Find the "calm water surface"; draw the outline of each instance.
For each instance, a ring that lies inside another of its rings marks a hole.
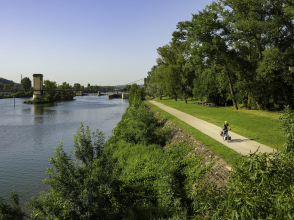
[[[88,126],[92,132],[98,129],[104,132],[106,136],[110,136],[112,130],[120,120],[122,115],[126,110],[128,106],[128,100],[116,99],[108,100],[108,96],[85,96],[83,97],[75,97],[76,101],[61,102],[56,104],[36,105],[31,105],[23,104],[23,102],[30,99],[15,99],[15,106],[13,106],[13,99],[0,99],[0,197],[7,199],[12,188],[14,186],[22,201],[28,199],[39,191],[44,190],[44,185],[42,181],[46,176],[46,169],[49,165],[48,158],[54,156],[54,149],[58,144],[60,140],[63,144],[64,150],[69,153],[73,148],[74,136],[82,121],[84,126]]]

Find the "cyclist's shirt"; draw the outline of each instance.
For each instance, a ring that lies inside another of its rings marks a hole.
[[[229,126],[229,124],[224,124],[223,126],[223,130],[227,130]]]

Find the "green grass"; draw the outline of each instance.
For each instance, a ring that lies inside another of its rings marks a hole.
[[[206,107],[201,105],[193,104],[197,101],[193,100],[189,100],[187,105],[182,101],[177,101],[177,102],[172,99],[167,98],[163,98],[163,100],[155,100],[161,103],[186,113],[211,123],[220,127],[220,132],[224,121],[228,121],[231,127],[233,132],[260,143],[279,150],[283,150],[285,148],[283,146],[286,140],[282,135],[282,130],[280,129],[279,120],[280,112],[274,112],[255,110],[250,110],[244,109],[236,110],[232,107],[220,107],[214,108]]]
[[[234,165],[235,164],[243,157],[242,155],[227,147],[219,142],[204,134],[198,130],[182,121],[174,116],[170,114],[158,107],[154,105],[147,101],[147,102],[151,107],[155,109],[184,130],[184,131],[188,133],[197,140],[201,141],[204,145],[208,147],[222,158],[229,163]]]

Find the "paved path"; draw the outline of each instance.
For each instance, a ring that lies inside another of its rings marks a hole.
[[[179,119],[190,125],[195,128],[219,142],[232,149],[244,155],[248,155],[250,152],[255,152],[258,148],[260,145],[259,151],[263,153],[264,152],[272,152],[275,150],[272,148],[256,142],[244,137],[232,132],[229,132],[229,134],[232,138],[231,142],[224,141],[222,137],[220,136],[220,132],[222,128],[190,115],[170,107],[152,100],[147,100],[151,103],[159,107],[165,111],[173,115]]]

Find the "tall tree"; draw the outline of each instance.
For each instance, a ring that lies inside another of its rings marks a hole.
[[[179,84],[180,80],[179,67],[176,63],[176,52],[171,43],[157,49],[159,56],[157,60],[158,68],[159,72],[162,76],[164,84],[164,89],[165,93],[166,93],[173,96],[176,102],[178,97],[180,93],[181,85]]]
[[[293,14],[286,9],[293,8],[293,2],[284,0],[259,1],[255,0],[246,0],[241,2],[234,0],[221,0],[222,5],[231,9],[223,12],[225,23],[230,31],[228,37],[232,43],[231,44],[238,52],[238,56],[237,65],[235,69],[238,74],[240,84],[247,94],[247,105],[250,109],[251,99],[261,109],[270,109],[270,102],[277,103],[277,100],[283,100],[285,96],[290,100],[288,95],[281,91],[281,88],[287,87],[285,92],[290,90],[288,84],[289,76],[287,69],[289,65],[294,62],[289,58],[293,56]],[[265,67],[269,62],[270,58],[274,61],[273,57],[278,58],[280,65],[272,65],[268,66],[265,74]],[[282,96],[277,97],[278,93]]]
[[[21,89],[24,90],[30,90],[31,86],[32,88],[31,80],[27,77],[26,77],[22,79],[21,82]]]
[[[236,110],[238,109],[236,97],[236,74],[234,69],[235,59],[238,55],[234,49],[235,48],[230,47],[229,40],[226,36],[229,31],[221,14],[223,7],[219,4],[213,3],[206,7],[203,11],[198,14],[193,15],[193,18],[191,22],[191,27],[189,30],[187,40],[191,46],[191,56],[189,57],[190,67],[197,69],[209,70],[214,72],[219,76],[214,79],[217,80],[221,90],[224,86],[228,85],[227,89],[229,93],[228,99],[232,100],[234,106]],[[206,76],[200,75],[196,77],[201,80],[202,77],[208,77]]]
[[[193,80],[195,77],[195,73],[189,69],[188,63],[188,59],[190,55],[190,45],[187,41],[187,32],[191,24],[190,23],[190,22],[185,21],[187,22],[179,22],[177,25],[177,31],[173,32],[172,37],[173,35],[171,46],[174,49],[175,53],[175,61],[176,61],[175,65],[176,65],[178,70],[177,71],[180,77],[180,82],[179,80],[180,88],[180,94],[181,96],[184,100],[187,105],[187,98],[192,97],[193,85]]]

